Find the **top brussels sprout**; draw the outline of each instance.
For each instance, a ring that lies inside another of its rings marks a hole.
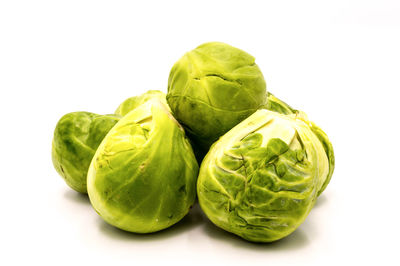
[[[260,110],[236,126],[215,142],[202,162],[197,187],[199,202],[202,209],[214,224],[247,240],[258,242],[270,242],[283,238],[292,232],[302,223],[313,206],[318,193],[324,185],[329,174],[329,163],[322,144],[310,128],[310,123],[301,116],[297,115],[284,115],[266,110]]]
[[[166,102],[166,97],[165,93],[162,92],[157,90],[150,90],[138,96],[134,96],[127,99],[122,103],[120,105],[115,112],[115,114],[122,116],[124,116],[128,113],[142,104],[147,101],[154,98],[160,99],[161,101],[167,105]]]
[[[172,67],[168,82],[167,100],[177,120],[184,126],[187,133],[196,143],[200,147],[207,150],[211,144],[227,131],[261,107],[266,103],[266,84],[259,68],[255,63],[255,58],[244,51],[223,43],[215,42],[206,43],[187,53]]]
[[[185,136],[184,131],[171,114],[168,107],[159,99],[155,98],[147,101],[127,114],[111,129],[98,148],[89,168],[88,177],[88,194],[93,207],[106,222],[124,230],[139,233],[147,233],[162,230],[174,224],[187,214],[195,199],[195,187],[198,171],[198,166],[191,147]]]
[[[86,184],[87,172],[91,161],[97,148],[104,137],[108,132],[118,121],[119,117],[115,115],[102,115],[86,112],[75,112],[64,115],[58,122],[55,130],[52,145],[52,158],[53,164],[58,173],[62,176],[68,185],[75,190],[82,193],[86,193],[87,189]]]

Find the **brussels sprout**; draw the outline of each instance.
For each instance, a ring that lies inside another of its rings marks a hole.
[[[131,111],[142,104],[150,99],[156,98],[160,99],[163,103],[166,103],[166,97],[165,93],[162,92],[157,90],[150,90],[141,95],[128,98],[122,103],[120,105],[115,112],[115,114],[119,115],[124,116]]]
[[[71,188],[82,193],[87,193],[87,188],[86,181],[88,168],[96,150],[102,140],[108,132],[118,121],[119,117],[115,115],[102,115],[86,112],[74,112],[65,115],[60,119],[55,129],[52,144],[52,158],[53,164],[56,170],[64,179]]]
[[[197,186],[198,197],[201,208],[212,222],[219,227],[250,241],[259,242],[270,242],[283,238],[295,230],[304,220],[313,206],[318,192],[325,183],[329,170],[328,159],[321,143],[310,128],[309,122],[299,115],[284,115],[263,109],[258,111],[236,126],[215,142],[204,159],[201,166]]]
[[[195,187],[198,171],[198,166],[191,147],[185,136],[184,130],[174,118],[165,104],[160,99],[151,99],[125,115],[106,136],[96,152],[89,169],[88,176],[88,192],[90,200],[94,208],[103,219],[110,224],[124,230],[139,233],[149,233],[164,229],[174,224],[187,214],[195,199],[196,192]]]
[[[168,82],[167,100],[176,118],[184,127],[189,137],[204,151],[208,150],[210,145],[226,132],[260,108],[266,103],[266,84],[259,68],[255,63],[255,58],[244,51],[223,43],[213,42],[206,43],[187,53],[172,67]]]
[[[329,183],[334,171],[335,163],[335,159],[334,154],[333,147],[327,136],[325,132],[312,122],[308,121],[307,116],[304,112],[294,109],[284,102],[276,97],[272,94],[268,92],[267,103],[264,107],[269,110],[283,114],[297,114],[298,116],[302,116],[304,120],[307,120],[311,129],[321,142],[325,151],[329,164],[329,170],[328,175],[324,183],[318,192],[318,196],[324,191],[326,187]]]

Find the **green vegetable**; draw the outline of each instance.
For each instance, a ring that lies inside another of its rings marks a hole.
[[[52,158],[53,164],[56,170],[64,179],[71,188],[82,193],[87,193],[86,181],[88,168],[96,150],[102,140],[108,132],[118,121],[119,117],[115,115],[102,115],[86,112],[74,112],[64,115],[59,121],[55,129],[52,144]]]
[[[89,169],[88,178],[88,193],[92,205],[102,218],[110,224],[124,230],[139,233],[149,233],[164,229],[174,224],[187,214],[195,199],[196,192],[195,187],[198,171],[198,166],[191,147],[186,137],[183,129],[170,113],[168,106],[159,99],[155,98],[147,101],[124,116],[106,136],[96,152]]]
[[[187,53],[172,67],[168,82],[167,100],[175,117],[184,127],[188,135],[195,143],[203,153],[208,150],[211,144],[234,126],[249,116],[266,103],[266,84],[259,68],[255,63],[255,58],[244,51],[223,43],[212,42],[206,43]]]
[[[310,122],[299,114],[285,115],[263,109],[258,111],[236,126],[215,142],[202,162],[197,185],[197,189],[200,206],[211,221],[219,227],[250,241],[259,242],[270,242],[283,238],[295,230],[304,220],[313,206],[319,192],[326,182],[329,172],[329,162],[322,144],[310,128]]]
[[[150,99],[156,98],[160,99],[163,103],[166,103],[166,97],[165,93],[162,92],[157,90],[150,90],[138,96],[131,97],[127,99],[122,103],[120,105],[115,112],[115,114],[122,116],[124,116],[131,111]]]

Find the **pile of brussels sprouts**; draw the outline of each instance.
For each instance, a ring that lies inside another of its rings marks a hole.
[[[88,193],[93,208],[107,223],[124,230],[137,233],[151,233],[170,227],[182,219],[194,204],[197,196],[201,209],[216,226],[250,241],[259,242],[271,242],[289,235],[302,223],[331,179],[334,167],[334,155],[332,145],[323,131],[307,118],[305,113],[294,109],[267,91],[263,76],[253,57],[244,51],[223,43],[206,43],[187,53],[172,67],[169,77],[167,95],[160,91],[151,91],[125,100],[117,109],[114,114],[102,115],[86,112],[75,112],[67,114],[60,119],[55,129],[52,147],[52,156],[54,167],[72,189],[82,193]]]

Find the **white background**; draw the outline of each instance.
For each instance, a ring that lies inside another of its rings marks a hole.
[[[399,265],[400,209],[399,190],[400,186],[399,103],[400,77],[400,1],[136,1],[13,1],[0,1],[0,106],[1,110],[0,151],[0,217],[1,265],[83,265],[225,265],[359,265],[364,264]],[[150,235],[138,235],[122,232],[104,223],[91,207],[88,198],[69,189],[53,168],[50,155],[52,134],[58,119],[67,112],[84,110],[102,114],[112,113],[125,98],[153,89],[166,90],[169,71],[174,62],[187,51],[207,41],[223,41],[253,54],[264,74],[269,90],[295,107],[304,111],[327,132],[335,148],[336,166],[332,181],[302,226],[286,239],[271,244],[259,245],[246,242],[214,227],[196,206],[180,223],[168,230]]]

